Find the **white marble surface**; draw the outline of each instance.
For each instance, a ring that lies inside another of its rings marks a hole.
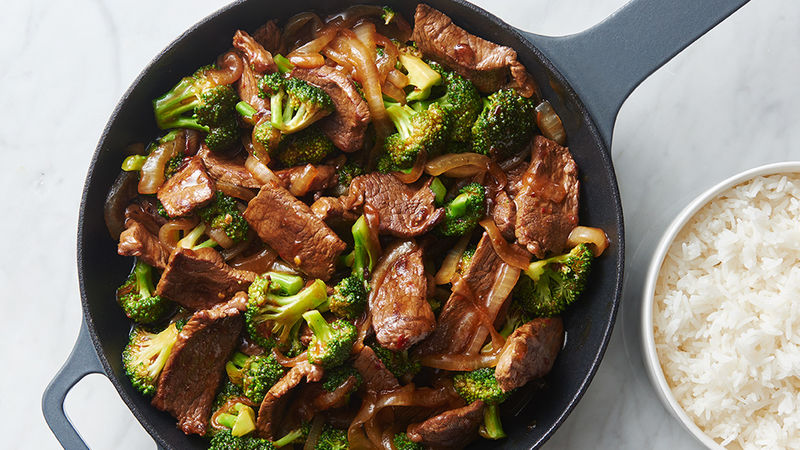
[[[18,440],[4,440],[4,448],[57,448],[58,444],[45,425],[39,409],[41,391],[65,359],[77,334],[80,312],[75,263],[75,234],[79,199],[88,162],[109,113],[141,68],[178,34],[222,4],[211,0],[71,0],[30,0],[22,2],[3,0],[0,18],[0,153],[4,161],[0,189],[21,196],[7,200],[13,206],[0,225],[6,257],[0,265],[0,283],[5,314],[0,315],[1,361],[0,429],[3,436],[17,436]],[[699,447],[661,407],[642,370],[636,325],[643,273],[655,241],[675,213],[696,194],[727,176],[762,163],[800,159],[800,86],[800,3],[795,0],[754,0],[645,81],[624,104],[616,126],[612,150],[626,213],[628,257],[624,302],[609,350],[586,396],[545,448],[667,449]],[[69,395],[66,408],[92,449],[156,447],[102,375],[94,375],[81,382]],[[581,31],[617,9],[625,0],[481,0],[475,2],[516,26],[535,32],[555,35]]]

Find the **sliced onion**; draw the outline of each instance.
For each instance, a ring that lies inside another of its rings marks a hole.
[[[425,167],[425,172],[430,175],[437,176],[444,174],[448,176],[457,176],[452,174],[459,174],[458,176],[471,176],[477,173],[487,171],[490,160],[487,156],[475,153],[452,153],[439,156],[429,161]],[[469,168],[468,175],[462,175],[462,172],[453,172],[454,169],[459,169],[461,168]]]
[[[305,25],[309,23],[311,24],[311,32],[314,33],[322,27],[322,21],[317,14],[309,12],[303,12],[295,15],[289,18],[283,32],[282,37],[283,43],[282,47],[287,48],[291,45],[295,44],[299,38],[298,34]]]
[[[210,70],[207,74],[212,81],[218,85],[230,85],[237,81],[241,76],[244,67],[244,63],[241,57],[235,51],[231,50],[222,55],[217,59],[217,63],[220,69]]]
[[[375,24],[368,22],[362,22],[353,27],[352,29],[359,41],[363,44],[371,60],[375,61],[377,58],[376,52],[375,31]]]
[[[391,98],[395,101],[402,104],[406,104],[406,95],[404,90],[396,86],[387,80],[387,81],[383,83],[382,88],[383,94]]]
[[[104,204],[104,217],[107,228],[111,236],[114,240],[118,240],[121,233],[125,228],[124,224],[125,220],[125,210],[128,205],[137,196],[137,189],[138,177],[135,172],[129,172],[121,171],[114,182],[106,197]]]
[[[168,161],[177,155],[180,150],[177,143],[178,139],[174,139],[164,143],[161,143],[155,147],[145,161],[140,172],[141,175],[138,186],[138,192],[141,194],[156,194],[158,190],[165,180],[165,167]]]
[[[351,77],[354,77],[356,73],[353,65],[345,54],[342,53],[329,47],[328,47],[323,50],[323,54],[340,66],[339,70]]]
[[[366,338],[371,327],[371,316],[368,310],[364,314],[356,323],[358,332],[356,341],[353,347],[353,353],[356,354],[361,351],[364,346],[364,341]]]
[[[228,261],[244,252],[251,244],[250,240],[244,240],[244,241],[237,243],[230,248],[225,249],[219,252],[225,261]]]
[[[454,371],[471,371],[483,368],[496,366],[499,358],[499,352],[496,354],[483,354],[471,355],[445,354],[425,355],[419,360],[422,366],[443,370]]]
[[[271,247],[264,247],[260,252],[238,259],[230,261],[229,264],[232,267],[243,270],[247,270],[258,274],[262,274],[270,271],[278,258],[277,254]]]
[[[399,55],[399,52],[395,44],[388,38],[381,34],[375,33],[375,41],[377,45],[383,48],[384,52],[384,56],[378,59],[378,69],[383,80],[387,80],[390,73],[402,74],[403,73],[396,69],[397,59]],[[405,87],[405,85],[397,87]]]
[[[556,142],[561,145],[564,145],[566,138],[566,133],[561,120],[547,100],[543,100],[535,109],[537,126],[544,136]]]
[[[441,267],[434,277],[434,280],[437,285],[441,285],[450,283],[453,276],[456,272],[459,262],[469,242],[471,236],[467,234],[460,239],[448,252],[443,262]]]
[[[494,324],[501,310],[510,297],[511,293],[520,277],[521,271],[507,264],[502,264],[497,273],[495,280],[490,291],[487,296],[487,314],[491,320],[489,324],[484,323],[485,331],[483,328],[477,331],[468,350],[468,354],[478,354],[486,339],[486,331],[491,337],[492,347],[498,350],[491,353],[499,356],[507,340],[495,330]]]
[[[215,184],[216,188],[220,191],[229,196],[240,199],[248,203],[255,195],[251,189],[245,188],[241,186],[236,185],[226,181],[221,180],[217,180]]]
[[[336,36],[339,30],[339,26],[336,24],[328,24],[315,33],[315,38],[289,53],[288,57],[291,61],[293,55],[294,56],[308,54],[317,54],[331,42]]]
[[[414,165],[408,173],[399,171],[392,173],[404,183],[409,184],[416,182],[420,178],[424,171],[425,166],[425,162],[427,159],[427,153],[425,150],[421,150],[417,155],[417,158]]]
[[[387,81],[397,87],[401,89],[409,85],[409,80],[407,76],[397,69],[394,69],[388,73],[387,77]]]
[[[593,227],[577,226],[570,233],[567,240],[567,244],[570,248],[582,243],[588,244],[592,252],[595,257],[600,256],[606,249],[609,245],[609,241],[607,235],[602,229]]]
[[[181,237],[181,232],[187,233],[193,229],[197,225],[198,219],[186,218],[172,220],[161,226],[158,233],[159,241],[171,251],[175,249]]]
[[[262,161],[250,154],[245,161],[245,167],[253,176],[256,180],[263,184],[272,183],[280,184],[280,180]]]
[[[206,230],[206,235],[213,240],[219,244],[222,248],[227,249],[232,248],[235,244],[233,240],[231,240],[223,230],[219,228],[214,228],[209,226]]]
[[[296,67],[306,69],[312,69],[320,67],[325,64],[324,57],[319,53],[305,53],[303,54],[291,54],[288,58],[292,64]]]
[[[530,255],[524,250],[516,246],[509,244],[505,239],[492,218],[488,217],[478,223],[486,230],[490,238],[493,248],[500,258],[507,264],[521,270],[526,270],[530,262]]]

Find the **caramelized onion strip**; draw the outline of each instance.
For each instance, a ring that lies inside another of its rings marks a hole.
[[[443,175],[454,177],[464,177],[487,171],[490,161],[489,157],[475,153],[451,153],[436,157],[428,161],[425,167],[425,172],[430,175],[435,176]]]
[[[171,251],[174,250],[178,242],[181,238],[181,232],[186,233],[192,230],[198,223],[197,219],[185,218],[171,220],[159,228],[159,241]]]
[[[434,277],[434,280],[437,285],[441,285],[450,283],[457,270],[458,264],[469,242],[471,236],[467,234],[460,239],[448,252],[443,262],[441,267]]]
[[[493,248],[500,258],[507,264],[513,267],[524,271],[530,263],[530,255],[523,249],[508,243],[503,236],[492,218],[488,217],[478,223],[486,230],[490,238]]]
[[[608,237],[602,229],[593,227],[577,226],[570,233],[567,240],[567,244],[569,247],[573,247],[579,244],[584,243],[589,245],[592,252],[595,257],[599,256],[605,251],[609,244]]]
[[[499,352],[496,354],[481,354],[471,355],[449,354],[436,354],[423,356],[420,360],[422,366],[443,370],[454,371],[471,371],[483,368],[496,366],[499,358]]]

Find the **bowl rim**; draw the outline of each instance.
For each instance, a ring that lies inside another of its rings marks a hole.
[[[760,176],[794,173],[800,172],[800,161],[787,161],[767,164],[743,171],[727,178],[701,193],[677,214],[661,237],[652,256],[646,274],[642,299],[641,327],[643,343],[644,363],[647,374],[661,401],[670,413],[702,444],[711,449],[722,449],[724,448],[699,428],[676,400],[666,380],[660,364],[654,341],[653,320],[653,303],[655,290],[662,264],[667,252],[677,236],[698,211],[723,192],[735,186]]]

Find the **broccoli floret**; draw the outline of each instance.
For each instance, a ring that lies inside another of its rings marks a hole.
[[[185,157],[184,153],[180,151],[180,153],[169,159],[166,163],[164,171],[165,179],[169,179],[178,172],[183,164]]]
[[[222,388],[215,398],[215,399],[211,409],[215,411],[219,409],[229,401],[235,398],[244,396],[241,386],[234,383],[229,379],[224,383]]]
[[[350,448],[347,438],[347,430],[335,428],[326,424],[319,438],[315,447],[315,450],[346,450]]]
[[[155,393],[159,376],[177,339],[179,332],[175,323],[172,323],[159,333],[148,332],[145,328],[138,326],[134,327],[130,334],[128,343],[123,351],[122,359],[126,374],[134,387],[143,394],[149,396]]]
[[[134,269],[124,284],[117,289],[116,296],[118,302],[129,318],[139,323],[153,323],[162,318],[169,305],[169,301],[165,298],[152,294],[155,290],[152,278],[152,267],[137,259]]]
[[[384,25],[389,25],[394,19],[396,17],[396,13],[391,7],[387,6],[383,6],[382,8],[382,12],[381,17],[384,21]]]
[[[231,405],[224,410],[217,413],[216,420],[220,425],[230,429],[231,435],[235,437],[239,437],[247,435],[255,430],[255,412],[250,406],[238,402]]]
[[[329,299],[329,310],[340,317],[353,320],[360,316],[366,307],[367,299],[367,293],[363,276],[353,275],[344,278],[334,286],[333,292]]]
[[[394,448],[397,450],[423,450],[423,445],[419,443],[416,443],[410,440],[405,432],[401,432],[396,434],[393,439]]]
[[[279,147],[282,137],[282,135],[279,130],[273,127],[270,120],[260,120],[255,126],[252,136],[255,141],[266,149],[269,154],[273,155]]]
[[[292,330],[305,313],[319,306],[327,301],[327,289],[325,283],[321,280],[317,280],[294,295],[284,296],[274,293],[271,287],[272,283],[269,276],[258,276],[248,289],[249,298],[245,316],[246,327],[250,336],[254,342],[269,351],[277,344],[281,349],[291,344]]]
[[[326,391],[331,392],[337,389],[351,377],[355,378],[356,382],[354,390],[359,388],[363,383],[363,378],[359,372],[349,365],[344,365],[325,371],[323,381],[323,387]]]
[[[486,188],[478,183],[470,183],[459,190],[459,195],[447,203],[445,207],[445,217],[438,227],[438,231],[445,236],[461,236],[473,230],[478,223],[486,214]]]
[[[277,361],[273,355],[262,355],[248,356],[237,351],[233,356],[226,364],[226,371],[230,380],[234,383],[241,386],[243,394],[249,398],[256,404],[260,404],[266,394],[271,387],[285,375],[285,369]]]
[[[483,102],[483,108],[472,128],[473,151],[482,154],[502,158],[512,154],[530,141],[535,125],[535,105],[533,100],[521,96],[512,89],[503,89],[490,95]]]
[[[472,139],[472,128],[483,108],[483,102],[478,91],[472,82],[453,72],[448,71],[436,63],[430,63],[431,68],[441,74],[445,90],[444,95],[434,101],[450,112],[453,119],[450,129],[449,139],[455,142],[466,143]]]
[[[234,242],[241,242],[246,239],[249,231],[249,226],[239,210],[237,201],[233,198],[217,190],[216,195],[210,204],[198,210],[198,212],[203,221],[212,228],[220,229]]]
[[[220,151],[228,148],[238,141],[239,133],[235,108],[239,98],[232,86],[217,84],[209,74],[214,68],[210,66],[198,69],[192,76],[185,77],[167,93],[152,102],[157,124],[161,129],[182,128],[196,129],[207,133],[206,143],[212,151]]]
[[[399,62],[406,71],[409,81],[409,86],[412,90],[406,96],[406,101],[418,101],[427,99],[430,95],[432,87],[442,83],[442,76],[420,58],[411,54],[401,53],[398,57]]]
[[[308,348],[308,360],[312,363],[327,368],[331,368],[339,365],[349,357],[358,334],[356,327],[351,323],[341,319],[328,323],[318,310],[311,310],[302,315],[313,332],[313,336]]]
[[[363,167],[359,166],[352,162],[348,162],[341,167],[338,171],[338,180],[339,184],[346,188],[347,188],[355,177],[365,174]]]
[[[224,430],[215,434],[211,440],[209,450],[276,450],[275,445],[267,439],[259,438],[252,436],[233,436],[232,430]]]
[[[384,143],[384,153],[378,161],[378,169],[382,172],[400,171],[410,169],[416,161],[418,154],[422,151],[426,151],[429,157],[436,156],[440,151],[447,137],[449,124],[451,120],[449,113],[436,103],[431,104],[428,108],[418,112],[408,105],[402,105],[395,103],[387,103],[386,113],[398,131],[388,136]]]
[[[457,265],[456,270],[457,275],[463,275],[467,270],[474,256],[476,250],[476,246],[469,246],[463,253]]]
[[[351,230],[354,241],[354,248],[352,252],[345,257],[347,264],[352,267],[352,275],[360,277],[364,280],[368,279],[380,255],[379,243],[370,237],[370,232],[365,218],[362,214],[356,221],[352,227]]]
[[[528,276],[521,277],[514,289],[514,297],[520,306],[534,317],[548,317],[560,314],[579,297],[585,288],[593,260],[592,250],[585,244],[579,244],[566,254],[532,262],[524,272]]]
[[[453,385],[456,391],[468,404],[481,399],[486,405],[484,412],[484,423],[481,432],[481,436],[491,439],[500,439],[506,437],[500,419],[498,405],[508,399],[512,392],[504,392],[497,383],[494,368],[482,368],[474,371],[459,373],[453,376]]]
[[[403,379],[407,377],[412,377],[418,373],[421,368],[421,364],[419,360],[410,356],[407,350],[403,351],[393,351],[380,346],[377,342],[370,344],[370,346],[389,371],[399,379]]]
[[[279,161],[283,164],[288,167],[305,164],[317,164],[334,151],[335,147],[332,141],[327,137],[316,127],[305,129],[294,134],[284,135],[281,139],[275,153]]]
[[[328,115],[334,111],[334,106],[330,96],[321,89],[297,78],[284,78],[282,73],[275,73],[264,76],[259,83],[261,97],[270,99],[271,122],[273,127],[279,130],[284,134],[291,134],[304,129],[318,120]]]
[[[214,240],[210,238],[204,241],[197,243],[205,233],[206,229],[206,224],[201,222],[181,239],[177,242],[177,247],[186,248],[193,250],[197,250],[201,248],[211,248],[219,244]]]

